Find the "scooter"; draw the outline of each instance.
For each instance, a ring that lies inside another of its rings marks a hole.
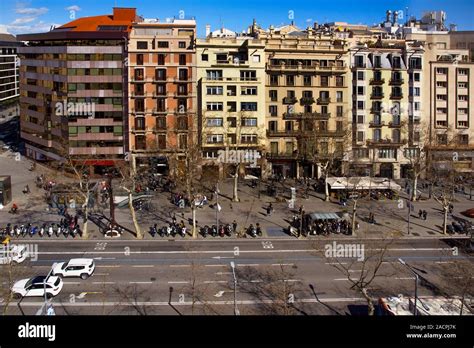
[[[209,227],[210,226],[206,225],[201,229],[201,230],[202,235],[205,239],[209,233]]]
[[[156,227],[156,223],[155,225],[150,227],[150,231],[149,232],[151,236],[152,237],[154,238],[157,232]]]
[[[33,226],[35,227],[30,228],[29,233],[31,238],[32,237],[37,233],[38,233],[39,229],[38,226]]]
[[[251,224],[248,230],[249,234],[254,238],[257,237],[257,231],[255,227]]]
[[[62,232],[65,238],[68,238],[69,233],[70,235],[69,231],[69,228],[67,227],[63,227]]]
[[[182,226],[180,229],[180,234],[183,239],[186,235],[187,231],[187,230],[185,226]]]
[[[259,236],[262,236],[262,230],[260,226],[258,225],[257,224],[256,231]]]
[[[167,235],[167,228],[168,227],[164,226],[160,228],[159,233],[160,237],[165,237],[163,236]]]
[[[46,229],[46,223],[43,223],[42,227],[39,230],[39,236],[42,237],[43,237]]]
[[[225,228],[226,234],[227,236],[231,237],[233,232],[233,230],[232,225],[228,224],[227,224]]]
[[[22,225],[18,227],[17,227],[15,231],[15,234],[18,239],[22,234],[25,227],[26,226]]]
[[[62,232],[62,226],[59,224],[58,223],[57,230],[56,228],[55,233],[56,237],[59,237]]]
[[[219,235],[220,237],[224,237],[225,235],[225,230],[224,225],[220,225],[219,228]]]
[[[217,227],[216,225],[212,225],[211,232],[212,236],[215,237],[218,235]]]
[[[51,224],[48,228],[48,229],[47,233],[48,237],[52,237],[52,236],[54,232],[54,224]]]

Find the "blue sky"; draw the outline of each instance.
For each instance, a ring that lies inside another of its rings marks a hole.
[[[198,36],[203,36],[206,24],[210,24],[213,30],[218,28],[222,25],[232,30],[243,31],[256,18],[258,23],[266,28],[271,24],[277,25],[289,23],[293,18],[297,25],[303,28],[316,21],[320,23],[335,21],[342,21],[357,24],[357,23],[372,24],[381,22],[387,9],[404,11],[405,17],[407,6],[409,15],[415,15],[418,19],[423,11],[432,10],[445,10],[447,14],[447,23],[457,23],[459,30],[474,30],[474,0],[339,0],[335,1],[321,0],[306,1],[302,0],[285,1],[275,0],[186,0],[173,1],[152,0],[7,0],[0,0],[0,32],[20,33],[48,31],[52,25],[61,25],[71,20],[71,13],[78,17],[110,14],[114,5],[125,7],[136,7],[139,14],[147,18],[164,18],[178,16],[181,10],[187,16],[194,16],[198,20]]]

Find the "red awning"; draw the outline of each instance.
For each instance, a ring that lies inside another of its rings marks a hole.
[[[99,166],[114,166],[116,163],[116,161],[110,160],[87,160],[79,162],[86,165]]]

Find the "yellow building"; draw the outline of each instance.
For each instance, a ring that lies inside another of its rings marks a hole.
[[[215,171],[219,170],[220,176],[224,175],[223,169],[240,163],[241,172],[258,176],[262,175],[262,151],[265,145],[265,57],[264,44],[260,41],[247,36],[239,36],[226,30],[225,36],[215,37],[220,33],[210,33],[206,39],[197,40],[196,45],[197,63],[198,97],[199,141],[202,147],[203,161],[203,170]],[[254,158],[258,163],[253,163]]]

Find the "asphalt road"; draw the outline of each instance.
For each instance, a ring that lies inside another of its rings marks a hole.
[[[335,242],[343,245],[354,244],[359,247],[364,247],[364,257],[373,260],[368,262],[357,261],[357,257],[326,257],[325,248],[332,240],[323,241],[291,240],[226,240],[215,239],[203,241],[168,240],[156,241],[59,241],[35,240],[38,250],[37,260],[28,260],[13,269],[13,280],[49,273],[52,263],[79,257],[95,258],[97,267],[94,275],[87,280],[65,278],[63,290],[52,301],[57,314],[234,314],[234,280],[230,262],[235,262],[237,283],[236,292],[237,307],[241,314],[356,314],[365,303],[359,292],[352,289],[347,275],[356,280],[364,272],[370,276],[381,249],[388,247],[375,280],[369,286],[369,293],[374,297],[402,294],[413,296],[415,278],[409,270],[398,262],[398,258],[402,258],[424,278],[419,289],[419,296],[439,295],[451,288],[453,278],[463,278],[466,274],[454,272],[459,264],[469,264],[472,270],[472,261],[468,255],[454,253],[451,246],[440,240],[399,240],[388,245],[386,241],[343,240]],[[18,307],[16,299],[8,304],[8,314],[36,314],[42,303],[42,298],[25,298]],[[2,288],[8,289],[8,277],[3,277]],[[7,302],[4,289],[2,303]],[[1,266],[4,273],[8,270],[8,266]]]

